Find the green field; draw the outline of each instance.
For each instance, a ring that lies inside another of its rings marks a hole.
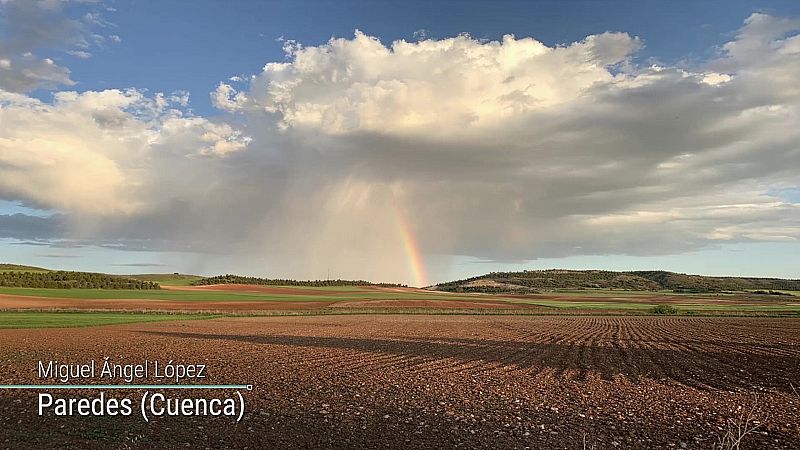
[[[200,290],[126,290],[22,288],[0,287],[0,294],[35,297],[76,299],[89,301],[96,300],[159,300],[192,303],[215,302],[309,302],[332,303],[348,301],[387,300],[404,300],[469,301],[473,302],[490,301],[500,301],[521,305],[533,305],[550,309],[555,313],[578,314],[582,311],[645,314],[660,302],[658,298],[661,292],[642,292],[615,290],[567,291],[556,293],[564,298],[512,297],[503,297],[481,294],[459,294],[430,291],[394,291],[350,286],[322,287],[288,287],[288,293],[273,294],[267,293]],[[706,300],[707,296],[695,296],[689,294],[680,296],[678,302],[664,301],[678,308],[680,314],[741,314],[800,315],[800,302],[792,301],[792,297],[767,298],[756,300],[745,297],[739,302],[732,295],[715,296],[718,300]],[[123,316],[122,319],[131,320],[131,316]],[[642,296],[657,297],[646,300]],[[309,291],[320,292],[310,296]],[[669,295],[674,300],[676,295]]]
[[[147,322],[210,319],[221,316],[208,314],[156,314],[132,313],[58,312],[15,312],[1,311],[0,316],[0,329],[25,328],[67,328]]]
[[[123,290],[17,288],[0,287],[0,294],[55,298],[98,299],[146,299],[197,302],[242,302],[265,301],[316,301],[325,302],[351,300],[394,300],[398,299],[415,300],[481,300],[481,297],[454,294],[430,293],[410,293],[368,290],[358,290],[358,288],[324,287],[314,288],[314,290],[327,291],[332,295],[284,294],[268,294],[240,292],[159,290]],[[307,286],[297,289],[308,290]]]

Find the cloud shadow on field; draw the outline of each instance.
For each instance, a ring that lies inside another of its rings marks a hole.
[[[549,369],[554,370],[562,376],[583,380],[595,374],[608,381],[621,374],[634,383],[645,379],[673,381],[699,389],[747,390],[762,388],[792,393],[791,384],[797,382],[797,369],[800,365],[800,348],[716,341],[679,341],[628,340],[623,347],[618,341],[602,345],[571,343],[562,341],[532,342],[483,339],[427,338],[382,339],[317,336],[265,335],[236,335],[166,332],[145,332],[169,338],[188,339],[221,340],[250,344],[349,350],[355,353],[389,354],[406,358],[411,371],[418,367],[430,367],[430,363],[440,360],[456,360],[467,366],[465,372],[488,372],[499,366],[514,366],[525,372],[533,374]]]

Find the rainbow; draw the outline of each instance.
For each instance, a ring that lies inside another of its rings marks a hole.
[[[398,226],[408,261],[409,268],[414,278],[415,283],[419,287],[427,286],[425,265],[420,251],[418,242],[406,217],[399,208],[395,208],[396,212]]]

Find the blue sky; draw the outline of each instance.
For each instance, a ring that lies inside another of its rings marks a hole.
[[[521,37],[531,36],[549,45],[569,43],[605,31],[624,31],[643,39],[646,47],[637,57],[670,63],[685,59],[706,59],[740,27],[742,20],[757,10],[785,16],[800,16],[800,4],[795,1],[747,1],[743,0],[666,2],[660,1],[533,1],[444,1],[369,2],[357,1],[226,2],[199,0],[188,6],[182,2],[113,2],[113,10],[103,15],[115,25],[109,31],[122,37],[120,44],[112,44],[89,59],[66,57],[78,90],[94,90],[115,87],[137,87],[166,92],[185,90],[192,94],[192,107],[200,114],[215,114],[207,94],[221,81],[235,75],[257,73],[266,62],[285,60],[280,37],[312,45],[322,44],[332,37],[351,37],[356,28],[387,43],[399,39],[415,40],[415,32],[423,29],[430,38],[445,38],[466,32],[477,38],[496,40],[508,33]]]
[[[339,2],[130,2],[70,3],[56,11],[40,3],[11,2],[0,15],[7,27],[0,26],[0,91],[18,96],[0,105],[9,126],[0,135],[0,261],[109,272],[226,272],[307,278],[326,276],[331,265],[339,276],[421,283],[470,276],[488,271],[545,268],[660,269],[708,274],[800,277],[800,180],[792,170],[800,141],[791,124],[800,108],[791,88],[797,62],[791,37],[797,35],[800,3],[793,1],[729,1]],[[530,56],[544,47],[549,55],[562,54],[499,68],[503,49],[516,45]],[[374,44],[373,37],[385,46],[404,39],[432,57],[423,61]],[[423,256],[425,280],[415,279],[414,246]],[[286,41],[299,42],[307,51],[286,55]],[[169,97],[181,91],[191,94],[188,106]],[[283,62],[292,75],[263,66]],[[466,48],[466,60],[443,48]],[[494,47],[508,33],[517,38]],[[775,76],[769,87],[756,84]]]

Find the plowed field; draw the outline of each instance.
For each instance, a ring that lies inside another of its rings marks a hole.
[[[583,448],[584,437],[588,448],[711,448],[726,427],[726,421],[752,409],[760,428],[744,439],[742,449],[800,449],[800,400],[791,387],[800,383],[800,320],[768,318],[453,316],[340,316],[227,318],[203,321],[135,324],[77,329],[0,330],[0,383],[37,383],[35,364],[40,358],[79,362],[111,356],[118,362],[138,363],[145,359],[209,364],[209,383],[254,384],[254,391],[246,393],[247,413],[239,425],[228,419],[164,418],[145,424],[140,417],[92,418],[37,416],[35,392],[0,391],[0,448],[176,448],[199,442],[210,448]],[[188,390],[185,395],[209,395]]]

